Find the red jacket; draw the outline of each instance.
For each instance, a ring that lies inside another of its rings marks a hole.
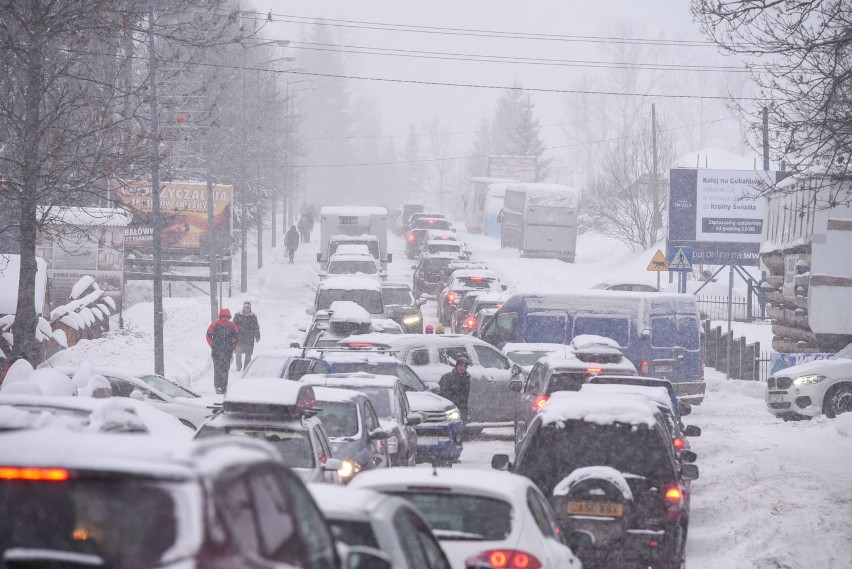
[[[240,330],[232,321],[224,320],[220,318],[212,323],[208,328],[206,335],[207,342],[214,353],[221,353],[223,354],[232,352],[239,343],[238,335]]]

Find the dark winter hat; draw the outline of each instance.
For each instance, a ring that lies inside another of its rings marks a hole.
[[[460,357],[456,358],[455,365],[458,366],[459,364],[470,365],[470,359],[465,356],[458,356]]]
[[[252,306],[250,301],[244,301],[243,306],[247,306],[251,307]]]
[[[231,313],[229,309],[227,308],[221,308],[219,312],[219,316],[220,318],[225,317],[231,318]]]

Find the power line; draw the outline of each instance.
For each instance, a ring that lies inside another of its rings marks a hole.
[[[621,44],[688,47],[717,47],[717,43],[701,40],[673,40],[642,38],[622,38],[605,36],[549,34],[466,28],[461,28],[390,23],[370,21],[312,17],[268,12],[254,16],[246,16],[261,21],[319,25],[350,28],[430,34],[451,35],[549,41]]]
[[[463,156],[458,156],[438,158],[432,158],[397,161],[387,161],[367,163],[321,164],[294,165],[294,167],[303,169],[326,168],[360,167],[365,166],[383,166],[450,161],[463,160],[477,158],[487,158],[488,155],[467,155]],[[651,133],[649,130],[634,134],[591,141],[587,141],[555,146],[545,147],[541,150],[552,150],[570,148],[587,145],[619,141],[646,135]],[[729,116],[727,117],[664,129],[658,129],[657,132],[668,132],[725,121],[737,118],[739,116]]]
[[[528,65],[614,69],[625,69],[671,71],[712,72],[753,73],[753,70],[745,67],[673,64],[614,62],[587,60],[573,60],[541,58],[447,52],[441,52],[379,47],[292,41],[288,47],[303,50],[337,52],[354,54],[441,60],[523,64]]]

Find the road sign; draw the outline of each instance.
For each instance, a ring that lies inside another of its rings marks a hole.
[[[675,247],[670,253],[668,264],[670,271],[691,271],[693,263],[693,249],[688,247]]]
[[[652,271],[661,272],[669,270],[668,262],[662,250],[657,250],[657,251],[647,268],[647,271]]]

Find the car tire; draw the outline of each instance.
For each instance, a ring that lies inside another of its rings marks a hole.
[[[834,418],[838,415],[843,413],[852,412],[852,383],[841,383],[830,388],[825,397],[823,404],[823,411],[828,418]]]

